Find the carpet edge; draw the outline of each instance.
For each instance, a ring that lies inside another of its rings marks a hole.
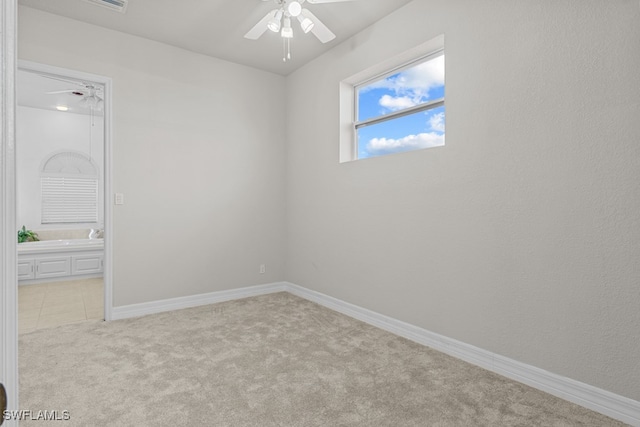
[[[264,284],[207,293],[167,299],[121,306],[113,307],[111,320],[117,320],[182,309],[228,301],[255,296],[264,295],[272,293],[287,291],[288,287],[286,283],[282,282],[274,282],[272,283]]]

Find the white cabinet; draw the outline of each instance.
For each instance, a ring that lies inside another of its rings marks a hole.
[[[102,254],[96,254],[92,255],[80,255],[71,257],[71,274],[74,275],[92,274],[99,273],[103,272],[103,258]]]
[[[35,278],[35,259],[20,259],[18,262],[18,280],[27,280]]]
[[[69,256],[62,256],[60,257],[56,257],[36,259],[35,262],[36,267],[35,276],[36,279],[43,278],[49,278],[69,276],[71,273],[71,265]]]
[[[27,256],[19,255],[18,262],[18,279],[22,284],[38,283],[46,281],[48,279],[67,279],[71,280],[75,278],[101,277],[103,271],[103,251],[83,251],[85,252],[72,254],[71,253],[55,255],[51,253],[45,254],[30,254]]]

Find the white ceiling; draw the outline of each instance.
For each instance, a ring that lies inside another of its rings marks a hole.
[[[322,4],[304,4],[311,11],[337,35],[330,43],[322,44],[313,34],[303,34],[298,25],[294,25],[294,38],[291,46],[293,58],[285,64],[282,60],[283,45],[280,35],[268,31],[257,41],[245,39],[244,34],[277,5],[275,0],[130,0],[125,14],[98,6],[82,0],[19,0],[20,4],[103,27],[131,34],[210,56],[284,75],[288,74],[412,0],[361,0]]]

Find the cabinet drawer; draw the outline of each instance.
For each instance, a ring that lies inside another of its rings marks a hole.
[[[78,256],[72,256],[72,274],[77,275],[99,273],[103,271],[103,259],[102,255],[82,255]]]
[[[35,278],[35,260],[33,259],[18,260],[18,280],[26,280]]]
[[[36,270],[35,277],[38,278],[61,277],[70,275],[71,271],[70,264],[70,257],[56,257],[54,258],[45,258],[36,260]]]

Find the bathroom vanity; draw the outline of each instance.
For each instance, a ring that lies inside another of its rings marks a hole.
[[[71,280],[96,277],[101,277],[103,273],[104,247],[104,239],[71,239],[69,240],[50,240],[35,242],[27,242],[18,244],[18,279],[20,285],[33,284],[55,280]]]

